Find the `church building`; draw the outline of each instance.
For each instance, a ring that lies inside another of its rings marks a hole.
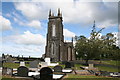
[[[76,59],[75,56],[75,50],[73,44],[73,38],[71,42],[64,42],[63,27],[62,19],[62,15],[60,11],[60,9],[58,9],[58,13],[56,17],[53,13],[52,14],[50,9],[49,13],[48,24],[47,39],[45,52],[45,57],[49,57],[51,60],[51,61],[55,62],[60,61],[72,61]]]

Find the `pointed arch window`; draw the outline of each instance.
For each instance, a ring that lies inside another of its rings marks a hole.
[[[56,45],[54,41],[51,45],[51,54],[54,55],[56,54]]]

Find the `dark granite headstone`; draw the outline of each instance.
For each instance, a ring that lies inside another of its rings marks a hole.
[[[65,64],[65,68],[71,68],[72,67],[70,62],[66,62]]]
[[[30,68],[38,68],[39,61],[37,60],[30,62],[29,65],[30,63]]]
[[[53,80],[53,72],[51,68],[47,67],[43,67],[40,71],[40,80]]]
[[[52,69],[54,69],[54,72],[62,72],[62,69],[64,69],[60,66],[56,66]]]
[[[75,67],[73,62],[71,62],[71,67]]]
[[[28,75],[28,71],[29,72],[28,68],[24,66],[20,66],[17,70],[17,72],[18,76],[25,77],[29,76]]]

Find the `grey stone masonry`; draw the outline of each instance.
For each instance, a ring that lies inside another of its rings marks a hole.
[[[63,27],[62,18],[62,14],[60,13],[60,9],[58,9],[58,13],[57,16],[53,16],[55,15],[51,13],[51,9],[49,12],[49,16],[48,20],[49,18],[48,25],[47,39],[46,46],[45,57],[47,57],[51,58],[52,63],[53,62],[64,61],[70,61],[75,60],[75,51],[73,45],[73,41],[71,42],[64,42]]]

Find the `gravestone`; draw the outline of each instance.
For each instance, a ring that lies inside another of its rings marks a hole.
[[[39,61],[37,60],[30,62],[29,65],[30,63],[30,68],[38,68]]]
[[[56,66],[52,69],[54,69],[54,72],[62,72],[62,69],[64,69],[60,66]]]
[[[3,67],[2,72],[3,75],[8,75],[12,76],[13,72],[13,69],[11,68]]]
[[[47,67],[43,67],[40,71],[40,80],[53,80],[53,72],[51,68]]]
[[[0,67],[4,66],[3,65],[1,60],[0,63]]]
[[[25,77],[29,76],[28,75],[28,71],[29,72],[28,68],[24,66],[20,66],[17,70],[17,72],[18,76]]]
[[[71,67],[75,67],[73,62],[71,62]]]
[[[7,68],[5,67],[3,67],[2,71],[2,75],[7,75]]]
[[[50,63],[50,58],[45,58],[45,63],[46,61],[49,66]]]
[[[25,66],[25,62],[20,62],[20,66]]]
[[[7,75],[8,75],[12,76],[13,74],[13,69],[11,68],[7,68]]]
[[[41,62],[41,67],[47,67],[48,66],[47,62]]]
[[[13,62],[13,59],[10,57],[8,57],[6,61],[6,62],[11,63]]]
[[[93,64],[89,64],[89,69],[93,69],[94,68]]]
[[[71,63],[70,62],[66,62],[65,64],[65,68],[71,68]]]

